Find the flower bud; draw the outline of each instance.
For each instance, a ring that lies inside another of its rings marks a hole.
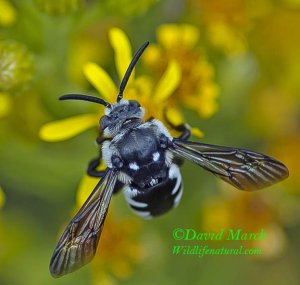
[[[0,91],[11,91],[23,87],[26,83],[32,79],[33,75],[33,61],[32,57],[26,48],[26,47],[21,44],[14,41],[9,41],[5,40],[0,42]]]

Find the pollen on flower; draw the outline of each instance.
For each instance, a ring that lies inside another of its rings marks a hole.
[[[145,62],[154,72],[161,73],[161,69],[165,68],[167,62],[172,60],[176,61],[181,71],[181,80],[176,89],[172,95],[172,99],[197,112],[202,118],[207,118],[213,115],[217,110],[218,87],[214,79],[214,69],[203,54],[201,49],[197,45],[200,31],[194,26],[186,24],[179,25],[173,24],[166,24],[160,26],[157,31],[157,36],[158,42],[150,51],[146,51]]]
[[[262,228],[266,234],[266,238],[262,240],[259,239],[246,241],[252,246],[256,248],[260,248],[264,253],[254,258],[267,259],[276,258],[282,254],[286,248],[286,235],[283,229],[280,225],[280,221],[278,218],[278,209],[261,195],[251,196],[239,192],[233,193],[228,189],[229,193],[227,197],[225,192],[223,198],[219,197],[211,198],[205,201],[203,209],[201,211],[204,231],[209,231],[217,228],[220,229],[242,229],[242,231],[255,233],[261,231]],[[225,191],[229,186],[222,183]]]
[[[182,68],[175,58],[166,61],[166,65],[161,72],[155,73],[156,77],[147,75],[137,76],[133,73],[124,92],[124,98],[131,100],[137,100],[145,110],[145,118],[154,117],[166,123],[164,113],[169,107],[176,108],[178,105],[174,103],[174,95],[178,94],[178,89],[182,80]],[[97,125],[102,112],[98,113],[77,116],[67,119],[48,123],[40,128],[40,136],[43,140],[50,141],[58,141],[68,139],[84,131],[89,128]],[[86,62],[83,67],[84,74],[89,82],[96,88],[106,101],[111,103],[115,101],[118,92],[118,88],[109,74],[103,68],[92,62]],[[110,32],[110,41],[114,49],[115,55],[115,64],[121,81],[124,75],[124,71],[128,69],[128,61],[132,49],[128,37],[121,29],[113,28]],[[192,128],[192,133],[197,136],[203,136],[202,132],[196,128]],[[125,57],[128,59],[124,59],[124,53],[123,49],[127,51]],[[116,44],[121,43],[122,49]],[[181,116],[181,120],[183,123],[183,117]],[[180,111],[178,111],[177,118]],[[185,29],[189,28],[185,26]]]

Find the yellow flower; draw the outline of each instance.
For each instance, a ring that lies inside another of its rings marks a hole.
[[[114,209],[110,209],[106,219],[105,225],[99,243],[99,247],[92,266],[92,272],[94,284],[115,284],[118,279],[126,279],[131,275],[135,265],[141,262],[145,258],[145,253],[142,245],[138,241],[138,235],[140,231],[140,224],[138,218],[133,216],[125,218],[117,217],[112,213]]]
[[[182,79],[172,98],[180,102],[189,108],[196,111],[201,117],[206,118],[210,117],[216,112],[218,107],[216,101],[218,94],[218,87],[214,80],[214,71],[212,66],[208,62],[197,46],[199,35],[199,31],[197,27],[191,25],[185,24],[178,25],[174,24],[164,24],[159,27],[157,31],[157,36],[158,44],[152,45],[146,52],[144,57],[145,61],[155,72],[160,73],[169,61],[174,60],[178,63],[182,71]]]
[[[245,38],[239,32],[234,30],[234,29],[222,22],[212,22],[208,28],[208,36],[212,44],[223,51],[225,54],[229,56],[234,55],[245,53],[247,50],[247,46]]]
[[[226,196],[212,198],[206,201],[205,202],[202,211],[203,231],[215,231],[223,228],[226,232],[230,229],[236,230],[240,229],[244,232],[255,233],[259,232],[263,229],[266,235],[266,237],[262,240],[240,241],[239,246],[242,242],[245,246],[261,249],[264,253],[259,258],[265,259],[274,258],[281,255],[285,249],[287,244],[287,238],[281,225],[277,203],[274,198],[272,199],[264,197],[263,193],[254,193],[252,194],[240,192],[232,192],[232,189],[229,189],[231,193]],[[282,198],[280,196],[278,200],[282,202]]]
[[[7,27],[12,25],[13,24],[14,24],[16,17],[16,11],[12,4],[9,1],[5,0],[0,0],[0,26],[2,26]]]
[[[154,117],[164,121],[164,111],[167,110],[167,116],[170,121],[183,122],[181,114],[176,108],[176,104],[169,99],[179,85],[181,78],[181,69],[175,60],[170,60],[166,65],[165,70],[156,84],[154,79],[146,76],[142,76],[136,77],[133,71],[124,93],[124,98],[137,100],[146,109],[146,117]],[[99,119],[103,112],[103,108],[100,113],[87,114],[49,123],[43,126],[40,131],[40,136],[43,140],[50,141],[59,141],[68,139],[91,127],[99,127]],[[106,71],[95,63],[89,62],[83,66],[84,73],[89,82],[93,85],[106,101],[111,102],[115,102],[117,97],[118,89],[112,79]],[[109,33],[109,39],[115,53],[115,62],[120,81],[123,77],[128,66],[132,58],[132,49],[129,40],[124,32],[117,28],[112,28]],[[194,134],[202,135],[198,129],[192,128]]]

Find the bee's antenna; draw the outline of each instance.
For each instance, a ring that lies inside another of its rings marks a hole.
[[[103,105],[106,107],[111,108],[111,105],[107,102],[100,98],[95,97],[93,96],[78,94],[67,94],[60,97],[59,100],[80,100],[92,102]]]
[[[119,88],[119,93],[117,97],[117,102],[118,102],[122,99],[124,90],[126,86],[132,72],[137,62],[142,54],[149,44],[148,40],[147,42],[144,43],[135,54],[127,69],[122,81]]]

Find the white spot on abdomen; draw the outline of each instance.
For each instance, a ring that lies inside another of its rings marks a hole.
[[[133,170],[138,170],[139,168],[139,167],[136,162],[131,163],[129,164],[129,168]]]
[[[153,161],[158,161],[160,156],[159,152],[155,152],[154,154],[153,152]]]

